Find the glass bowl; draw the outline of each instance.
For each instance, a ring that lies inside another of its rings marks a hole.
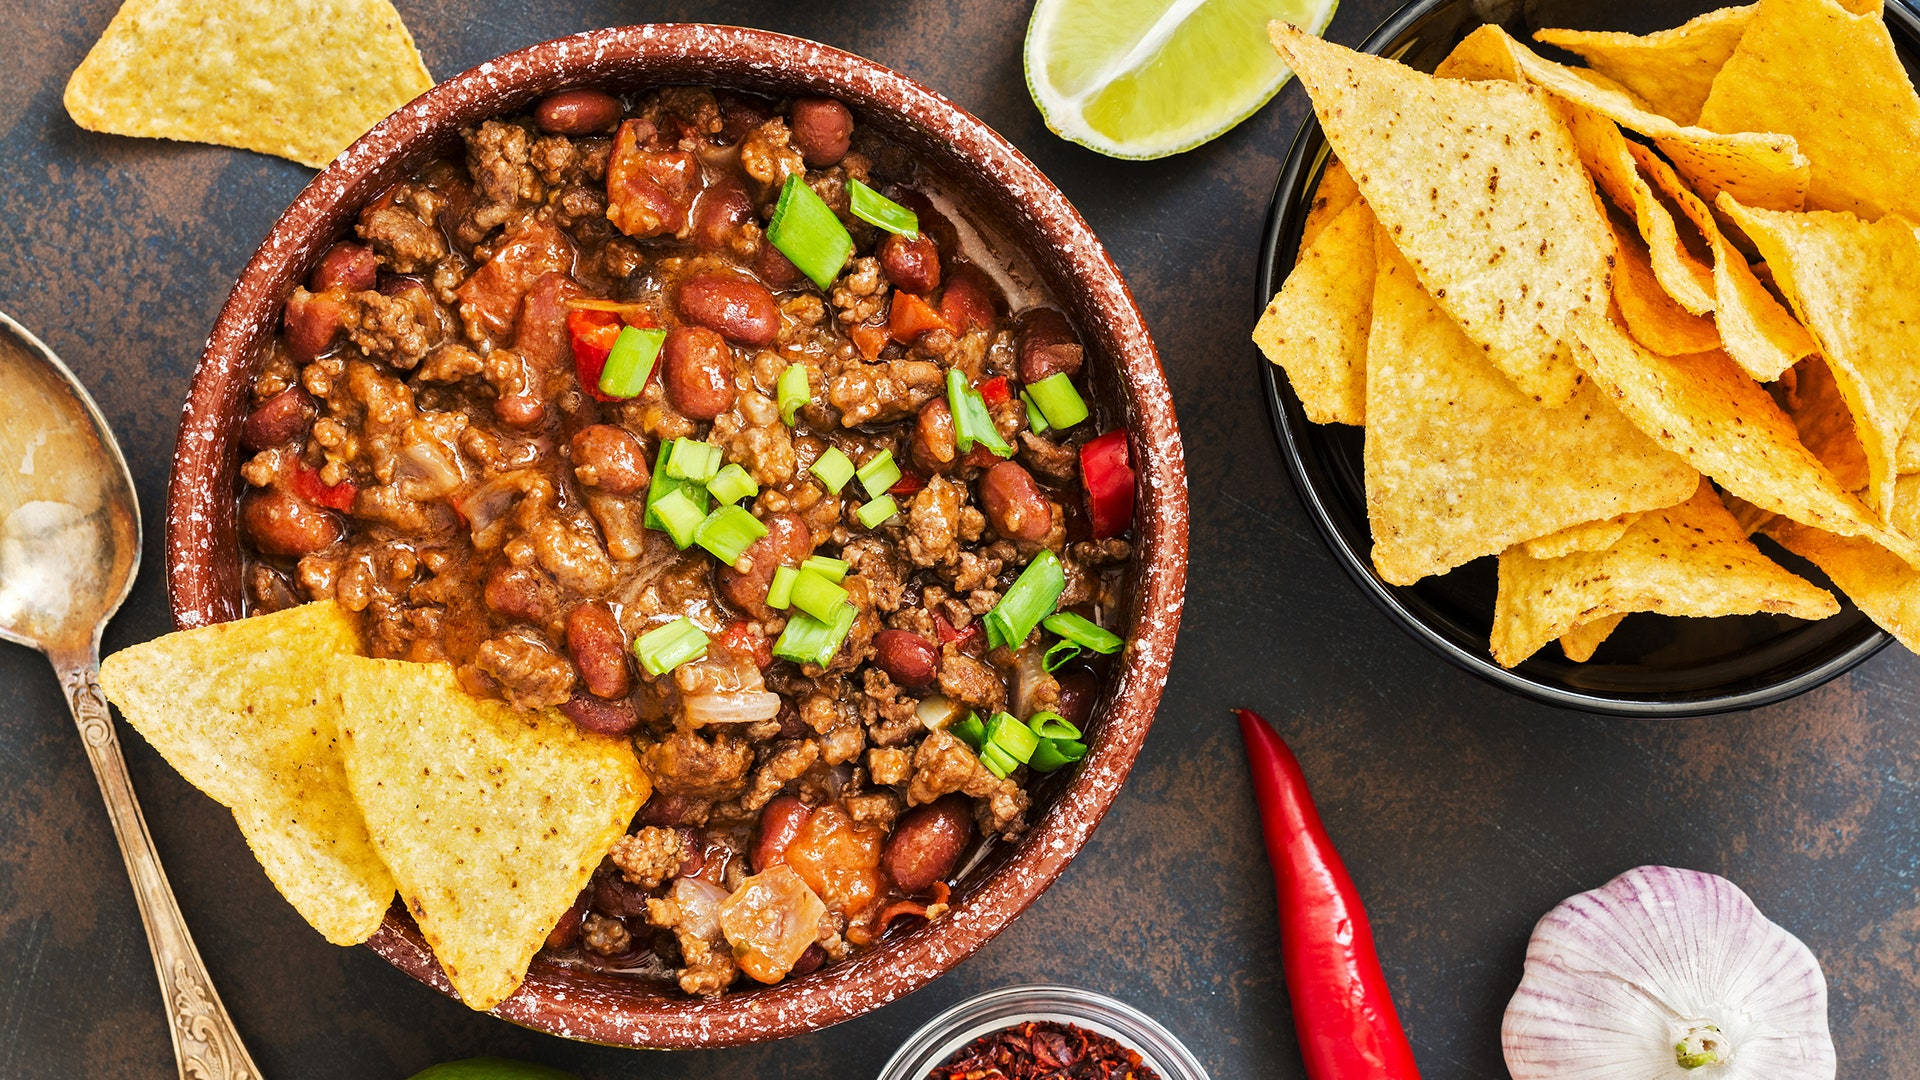
[[[1145,1064],[1165,1080],[1208,1080],[1208,1074],[1188,1049],[1161,1024],[1126,1003],[1092,991],[1063,986],[1031,985],[1001,988],[964,1001],[937,1015],[904,1043],[881,1072],[879,1080],[923,1080],[931,1070],[976,1037],[1022,1022],[1040,1020],[1068,1023],[1106,1036],[1138,1053]]]

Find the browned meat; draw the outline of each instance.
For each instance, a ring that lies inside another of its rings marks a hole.
[[[753,758],[751,745],[725,734],[718,734],[710,741],[690,731],[677,730],[642,749],[641,758],[657,792],[668,795],[680,795],[712,800],[731,798],[741,793]]]

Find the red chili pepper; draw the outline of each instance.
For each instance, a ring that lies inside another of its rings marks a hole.
[[[1284,973],[1307,1076],[1312,1080],[1418,1080],[1418,1069],[1389,994],[1363,906],[1344,866],[1322,825],[1297,760],[1275,731],[1252,711],[1237,709],[1279,901]]]
[[[1012,393],[1008,379],[1004,376],[995,376],[980,384],[979,391],[984,403],[990,406],[1004,403],[1011,398]]]
[[[932,615],[937,638],[941,644],[953,644],[965,651],[971,643],[981,635],[983,625],[977,621],[969,624],[964,630],[956,629],[943,615],[936,611]]]
[[[1117,428],[1086,443],[1080,454],[1083,479],[1088,496],[1089,520],[1092,536],[1097,539],[1118,536],[1130,527],[1134,518],[1135,474],[1130,464],[1127,431]]]
[[[610,352],[622,328],[622,320],[612,312],[590,309],[576,309],[568,311],[567,320],[576,373],[582,388],[590,396],[599,401],[618,400],[598,391],[599,380]]]
[[[909,496],[915,494],[924,488],[926,484],[926,479],[917,473],[910,470],[902,470],[901,478],[889,489],[888,494],[899,496]]]
[[[317,470],[302,463],[296,463],[290,475],[291,487],[296,495],[308,502],[343,512],[351,510],[357,491],[356,487],[350,480],[331,485],[324,484]]]

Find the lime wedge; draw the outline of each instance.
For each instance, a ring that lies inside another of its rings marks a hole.
[[[1267,41],[1267,21],[1281,18],[1317,36],[1332,18],[1338,0],[1038,0],[1030,22],[1023,54],[1029,91],[1049,127],[1064,138],[1110,156],[1133,159],[1158,158],[1191,149],[1229,130],[1269,101],[1292,75]]]

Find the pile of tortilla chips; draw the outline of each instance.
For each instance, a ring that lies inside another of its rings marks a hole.
[[[450,667],[365,658],[356,616],[328,600],[284,611],[172,634],[116,653],[101,665],[101,686],[127,719],[190,783],[232,810],[246,840],[280,893],[328,940],[342,946],[364,941],[378,929],[397,889],[454,988],[475,1010],[490,1010],[518,989],[531,959],[651,793],[650,783],[627,740],[585,733],[554,711],[527,713],[462,692]]]
[[[1272,23],[1270,38],[1308,92],[1332,151],[1291,274],[1255,328],[1254,341],[1286,374],[1311,421],[1365,426],[1364,474],[1376,572],[1404,586],[1492,554],[1500,559],[1491,653],[1510,668],[1557,638],[1569,659],[1585,662],[1629,612],[1701,617],[1771,612],[1816,620],[1840,611],[1833,594],[1774,563],[1750,538],[1758,531],[1814,564],[1869,617],[1920,652],[1920,133],[1920,104],[1874,0],[1756,0],[1650,35],[1551,29],[1535,37],[1584,60],[1586,67],[1557,64],[1493,25],[1470,33],[1431,75]]]

